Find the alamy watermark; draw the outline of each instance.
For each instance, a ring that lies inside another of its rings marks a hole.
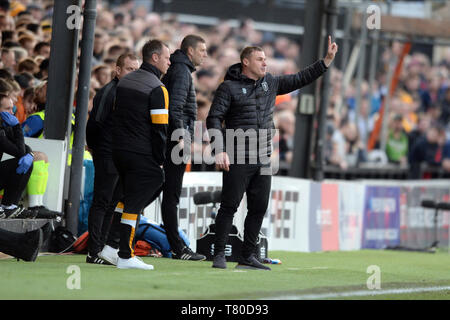
[[[381,9],[378,5],[372,4],[367,7],[366,12],[367,16],[366,23],[366,27],[370,30],[380,30],[381,28]]]
[[[377,290],[381,289],[381,270],[379,266],[375,265],[371,265],[367,267],[366,272],[366,273],[371,274],[368,278],[366,282],[367,288],[370,290]]]
[[[261,175],[272,175],[277,173],[279,168],[279,153],[273,153],[273,137],[278,134],[278,129],[225,129],[224,131],[217,129],[208,129],[206,135],[203,129],[200,121],[196,121],[194,128],[193,143],[201,146],[204,142],[209,143],[209,148],[204,148],[201,153],[196,152],[191,156],[191,137],[187,129],[178,129],[174,130],[170,138],[172,142],[183,140],[183,143],[179,143],[172,149],[171,156],[171,161],[175,164],[188,163],[189,161],[193,164],[202,164],[213,165],[216,157],[212,156],[223,152],[227,152],[230,164],[257,164],[261,165]]]
[[[80,30],[81,28],[82,9],[79,6],[75,5],[70,5],[69,7],[68,5],[66,12],[69,16],[66,20],[66,25],[69,30],[73,30],[75,29]]]
[[[81,288],[81,270],[79,266],[77,265],[69,265],[66,270],[66,273],[71,275],[67,278],[66,283],[66,288],[70,290],[75,290],[73,289],[80,290]]]

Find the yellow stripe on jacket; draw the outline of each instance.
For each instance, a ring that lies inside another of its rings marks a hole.
[[[169,115],[167,109],[152,109],[150,113],[151,113],[151,120],[153,124],[168,124]]]
[[[136,223],[138,215],[137,214],[123,213],[122,214],[121,219],[121,223],[129,225],[133,228],[137,227],[136,226]]]
[[[154,124],[168,124],[169,115],[168,111],[169,101],[169,95],[167,89],[163,86],[161,86],[162,91],[164,96],[164,104],[163,108],[157,109],[151,109],[150,112],[151,118],[151,122]]]
[[[165,109],[168,109],[169,105],[169,95],[167,89],[163,86],[161,86],[161,87],[163,91],[165,103]]]

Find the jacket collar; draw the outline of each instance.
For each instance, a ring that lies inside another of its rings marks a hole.
[[[192,62],[186,54],[179,49],[178,49],[173,53],[171,54],[170,58],[171,64],[180,63],[182,63],[188,66],[189,70],[193,73],[196,69]]]
[[[145,62],[144,61],[140,67],[140,69],[142,69],[151,73],[155,74],[158,78],[159,79],[161,78],[162,72],[153,65],[149,63]]]
[[[257,80],[251,79],[242,73],[242,65],[241,63],[237,63],[231,66],[230,66],[226,73],[225,80],[228,80],[239,81],[247,83],[258,84],[264,81],[265,77],[261,78]]]

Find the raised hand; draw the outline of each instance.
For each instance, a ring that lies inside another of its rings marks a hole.
[[[326,56],[324,59],[324,62],[328,68],[334,59],[336,54],[338,50],[338,46],[334,41],[332,44],[331,40],[331,36],[328,36],[328,48]]]

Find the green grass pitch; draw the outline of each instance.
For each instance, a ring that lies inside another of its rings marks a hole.
[[[122,270],[112,266],[85,264],[85,255],[40,255],[34,263],[5,259],[0,259],[0,299],[50,299],[54,300],[127,299],[189,300],[244,299],[429,299],[450,300],[450,255],[446,250],[432,254],[428,253],[373,250],[343,252],[298,253],[278,251],[270,252],[270,258],[279,258],[283,264],[271,265],[272,271],[235,270],[236,263],[229,262],[226,270],[212,269],[210,261],[196,262],[147,257],[143,258],[145,262],[154,265],[155,269],[150,271],[138,270]],[[367,268],[372,265],[379,267],[380,290],[368,290],[367,281],[373,274],[367,272]],[[363,294],[351,296],[355,291]],[[72,273],[71,268],[75,268],[78,272]],[[399,288],[400,292],[392,293]]]

